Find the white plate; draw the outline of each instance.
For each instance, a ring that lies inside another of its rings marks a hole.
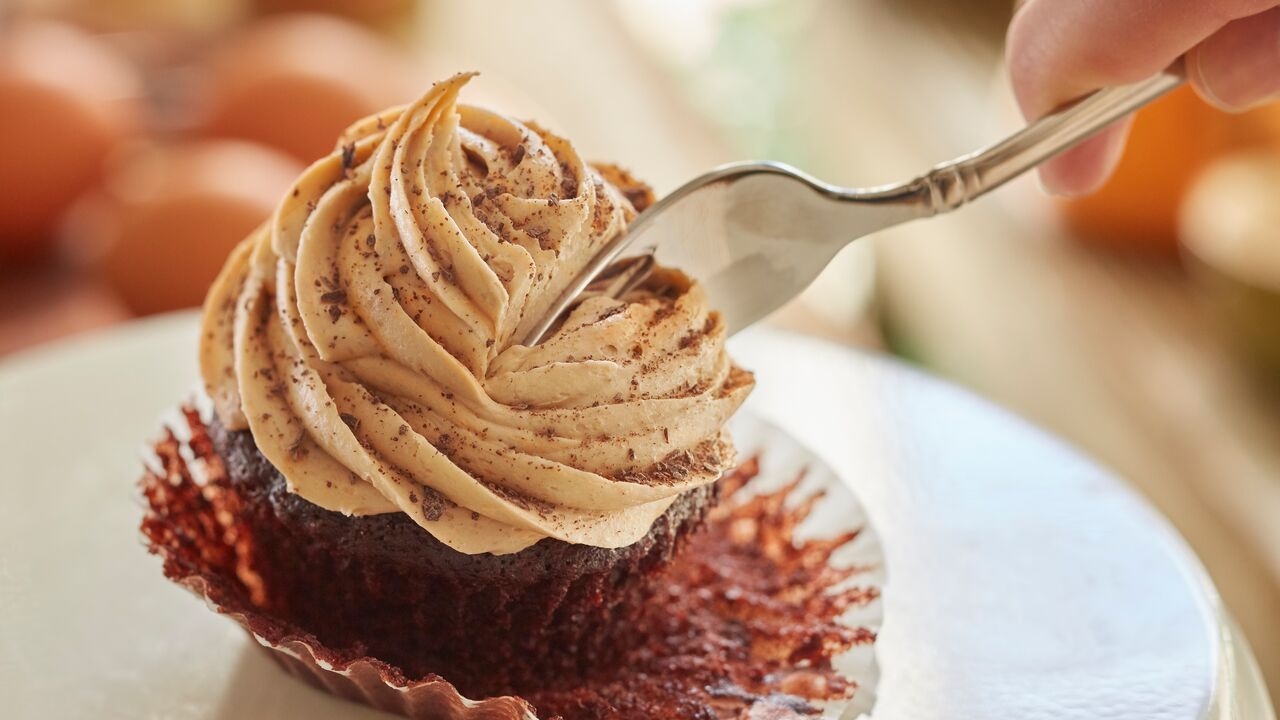
[[[889,575],[877,654],[881,674],[873,717],[879,720],[946,718],[1115,718],[1187,720],[1214,717],[1272,717],[1264,704],[1242,711],[1231,689],[1238,657],[1227,653],[1216,597],[1198,564],[1169,526],[1111,477],[1058,442],[958,390],[898,366],[799,337],[760,330],[735,340],[735,353],[761,380],[750,406],[822,455],[863,502],[883,544]],[[196,378],[193,316],[178,314],[40,351],[0,364],[0,690],[7,718],[297,718],[378,716],[286,680],[235,627],[162,578],[157,561],[142,550],[136,528],[140,513],[133,487],[144,442],[156,434],[156,419],[190,391]]]

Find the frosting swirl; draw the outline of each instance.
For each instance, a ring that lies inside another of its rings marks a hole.
[[[725,327],[698,287],[674,273],[663,273],[624,299],[592,298],[578,306],[558,329],[534,348],[516,344],[601,246],[624,229],[636,211],[620,188],[580,159],[568,142],[541,128],[456,102],[466,74],[436,84],[416,103],[359,121],[342,136],[335,151],[306,170],[279,204],[273,218],[236,248],[206,299],[200,356],[205,383],[223,425],[251,431],[260,450],[285,477],[291,490],[321,507],[351,515],[402,511],[443,542],[464,553],[511,553],[546,537],[602,547],[621,547],[639,540],[680,493],[715,480],[733,461],[733,449],[723,426],[754,385],[750,374],[734,366],[724,351]]]

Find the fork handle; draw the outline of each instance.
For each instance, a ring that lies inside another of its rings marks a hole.
[[[1132,84],[1102,89],[1036,121],[1009,137],[993,145],[937,166],[913,182],[924,204],[921,209],[926,216],[953,210],[1002,185],[1097,133],[1111,124],[1180,86],[1185,80],[1185,71],[1180,60],[1168,69],[1148,79]]]

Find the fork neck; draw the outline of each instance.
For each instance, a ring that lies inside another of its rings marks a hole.
[[[1138,83],[1102,89],[1067,107],[1040,119],[1002,141],[983,149],[937,166],[922,176],[902,185],[873,192],[877,200],[904,204],[914,212],[916,217],[926,217],[955,209],[995,189],[1106,128],[1113,123],[1181,85],[1186,77],[1180,62],[1169,69]],[[865,201],[868,195],[850,192],[849,199]]]

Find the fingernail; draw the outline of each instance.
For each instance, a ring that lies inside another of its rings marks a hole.
[[[1045,177],[1043,172],[1036,172],[1036,183],[1041,192],[1047,195],[1056,195],[1056,194]]]
[[[1039,188],[1046,195],[1063,198],[1069,198],[1078,197],[1085,193],[1062,182],[1061,178],[1055,178],[1054,174],[1042,168],[1036,175],[1036,181]]]
[[[1275,71],[1277,48],[1280,43],[1280,7],[1269,11],[1230,23],[1188,54],[1187,76],[1206,102],[1226,111],[1240,112],[1271,100],[1280,92],[1280,76]]]
[[[1197,89],[1204,100],[1218,109],[1230,112],[1236,111],[1236,107],[1224,101],[1214,88],[1203,68],[1204,51],[1192,53],[1192,61],[1187,68],[1188,78]]]

